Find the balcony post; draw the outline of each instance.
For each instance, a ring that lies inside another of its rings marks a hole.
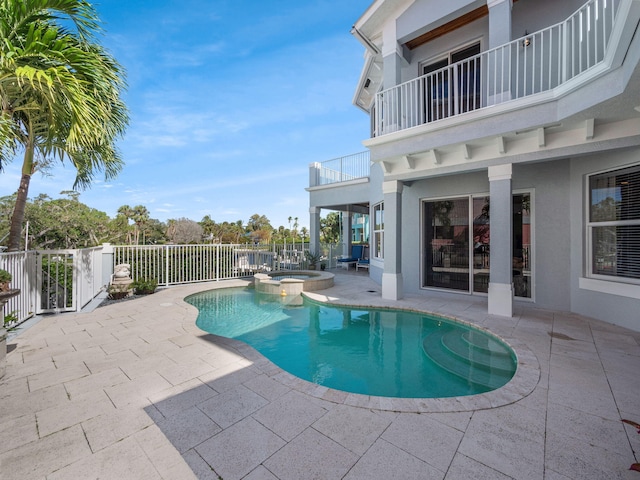
[[[312,187],[320,185],[320,174],[322,166],[320,162],[311,162],[309,165],[309,186]]]
[[[490,166],[488,172],[490,187],[490,197],[491,201],[490,212],[491,225],[490,240],[490,278],[488,292],[488,313],[501,316],[512,317],[513,313],[513,256],[512,251],[513,235],[512,164]]]

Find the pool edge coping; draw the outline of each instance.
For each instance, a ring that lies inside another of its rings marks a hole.
[[[479,329],[506,343],[515,353],[517,364],[516,371],[510,381],[500,388],[484,393],[465,396],[430,398],[412,398],[384,397],[346,392],[310,382],[294,375],[277,366],[253,347],[242,341],[205,332],[196,325],[197,315],[193,322],[196,327],[205,334],[220,340],[220,344],[227,344],[256,365],[270,378],[289,388],[319,399],[348,406],[386,411],[409,413],[452,413],[490,409],[511,404],[523,399],[532,393],[540,381],[541,373],[539,361],[531,349],[522,341],[512,337],[501,336],[482,326],[461,318],[421,309],[374,305],[365,303],[337,303],[316,298],[313,292],[303,292],[303,296],[322,304],[362,308],[390,309],[435,315]],[[184,300],[189,296],[209,290],[215,290],[223,288],[233,288],[232,285],[217,285],[195,292],[191,292],[180,299],[184,304],[196,308]]]

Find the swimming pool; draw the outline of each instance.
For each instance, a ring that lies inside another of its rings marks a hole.
[[[511,379],[516,369],[516,355],[503,341],[480,330],[436,316],[405,311],[367,308],[344,308],[317,303],[305,298],[300,306],[288,304],[290,298],[262,294],[249,288],[240,287],[207,291],[190,296],[184,299],[199,310],[196,326],[207,332],[245,342],[284,370],[300,378],[331,388],[354,393],[386,397],[435,398],[471,395],[487,392],[501,387]]]

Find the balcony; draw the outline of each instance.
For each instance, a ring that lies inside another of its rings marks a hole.
[[[310,164],[309,169],[309,187],[315,187],[352,181],[368,177],[370,173],[370,158],[369,151],[362,152],[329,160],[322,162],[315,162]]]
[[[375,137],[439,121],[448,118],[501,105],[514,107],[522,105],[522,99],[530,98],[531,103],[546,101],[555,95],[559,95],[592,80],[598,75],[615,66],[614,57],[623,50],[619,45],[627,28],[635,27],[627,17],[635,0],[591,0],[565,21],[519,39],[380,92],[376,96],[373,109]],[[495,109],[486,114],[494,114]]]

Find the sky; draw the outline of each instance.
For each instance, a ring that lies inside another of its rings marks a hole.
[[[121,205],[145,205],[154,219],[162,220],[188,218],[199,222],[207,214],[216,222],[241,220],[246,223],[253,213],[267,216],[274,228],[282,225],[289,229],[288,217],[298,217],[299,226],[309,226],[308,164],[364,151],[362,141],[369,137],[369,117],[351,103],[363,63],[364,49],[349,32],[353,24],[365,11],[372,0],[95,0],[104,31],[99,40],[126,70],[128,87],[123,96],[130,112],[130,124],[124,138],[118,142],[125,166],[117,178],[108,182],[98,175],[91,188],[80,192],[79,201],[114,218]],[[29,199],[43,193],[60,199],[60,191],[71,190],[75,176],[75,170],[68,164],[52,169],[47,176],[35,173],[30,184]],[[11,195],[18,188],[22,159],[19,155],[0,174],[0,195]]]

